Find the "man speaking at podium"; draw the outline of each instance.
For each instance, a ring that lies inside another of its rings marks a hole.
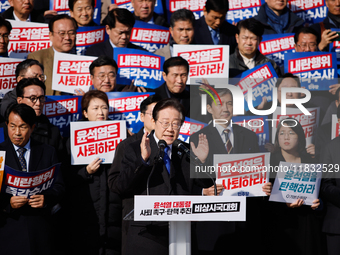
[[[180,128],[185,119],[183,107],[177,99],[164,99],[156,104],[153,111],[153,120],[155,124],[155,130],[148,134],[146,131],[142,139],[128,145],[126,149],[126,154],[120,159],[114,160],[121,160],[120,174],[113,179],[113,191],[121,195],[123,199],[123,217],[133,210],[133,195],[146,195],[149,188],[149,195],[189,195],[194,193],[194,179],[190,179],[190,163],[184,153],[180,153],[177,148],[173,144],[178,137]],[[168,254],[169,250],[168,243],[168,222],[137,222],[132,220],[128,221],[124,220],[122,228],[122,254],[158,254]],[[202,142],[197,145],[202,150],[207,150],[207,143]],[[164,147],[164,153],[161,160],[156,160],[161,151],[162,143]],[[212,185],[209,179],[207,187]],[[147,182],[149,175],[150,178],[148,187]],[[201,194],[198,188],[196,194]]]

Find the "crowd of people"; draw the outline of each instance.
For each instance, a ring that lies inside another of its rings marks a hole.
[[[208,115],[202,115],[198,106],[201,89],[208,90],[215,85],[187,86],[190,68],[188,61],[174,54],[173,45],[229,45],[229,77],[233,78],[264,63],[270,63],[279,77],[276,86],[278,92],[277,105],[281,106],[281,89],[286,88],[301,88],[300,77],[284,72],[283,68],[260,52],[259,47],[263,35],[294,33],[295,52],[329,51],[329,45],[340,36],[332,28],[340,28],[340,0],[324,0],[329,12],[323,21],[308,27],[305,22],[287,7],[287,0],[268,0],[260,7],[256,16],[231,24],[225,20],[229,9],[228,0],[206,0],[201,18],[196,20],[193,12],[187,9],[179,9],[171,14],[169,25],[165,16],[154,12],[156,0],[131,0],[134,13],[105,0],[101,6],[101,25],[94,22],[95,0],[69,0],[70,15],[57,13],[45,6],[48,1],[9,0],[10,8],[0,14],[0,57],[7,58],[12,25],[8,20],[47,23],[52,47],[29,53],[27,59],[18,64],[15,71],[17,86],[2,98],[0,112],[0,125],[5,141],[0,144],[0,151],[6,151],[5,165],[16,170],[29,173],[45,169],[60,161],[61,168],[53,186],[40,194],[29,196],[12,196],[2,190],[0,194],[0,254],[108,254],[169,254],[168,222],[142,222],[122,219],[134,209],[134,195],[195,195],[214,196],[215,190],[212,179],[190,178],[190,160],[173,144],[178,138],[181,127],[186,117],[206,123],[206,127],[191,135],[188,146],[202,164],[208,166],[214,165],[214,155],[256,153],[260,152],[258,138],[254,132],[239,125],[230,125],[235,107],[232,92],[226,88],[213,89],[212,97],[207,97],[206,108]],[[318,198],[308,207],[301,198],[292,203],[281,203],[267,201],[273,189],[274,177],[261,187],[266,196],[246,198],[246,222],[192,222],[192,254],[246,254],[257,252],[264,254],[338,254],[340,250],[340,183],[336,173],[328,173],[322,180]],[[74,94],[82,96],[81,103],[82,118],[77,121],[110,121],[108,92],[155,92],[140,104],[140,118],[145,126],[135,135],[127,130],[127,138],[118,144],[112,164],[104,164],[98,157],[88,164],[71,165],[71,140],[67,137],[62,137],[59,128],[51,123],[43,112],[46,96],[66,94],[52,89],[54,52],[74,54],[78,27],[104,25],[108,39],[87,49],[85,55],[97,57],[89,67],[92,85],[88,93],[76,88]],[[280,162],[303,163],[321,163],[331,167],[339,164],[340,138],[331,139],[332,115],[336,114],[340,124],[340,84],[334,82],[327,91],[311,92],[311,99],[304,107],[319,107],[320,111],[318,127],[313,134],[313,142],[307,145],[303,125],[295,119],[289,118],[279,122],[274,140],[265,144],[266,151],[270,152],[270,166],[278,166]],[[128,48],[146,50],[130,42],[131,32],[136,20],[169,28],[171,37],[168,44],[153,53],[165,58],[162,73],[164,83],[154,91],[141,86],[117,84],[118,68],[114,54],[115,48]],[[163,160],[156,160],[158,145],[163,139],[167,144]],[[258,110],[269,109],[273,103],[264,96]],[[285,98],[297,100],[306,96],[301,93],[288,92]],[[218,183],[216,191],[219,195],[224,187]],[[223,124],[214,125],[214,120],[226,120]]]

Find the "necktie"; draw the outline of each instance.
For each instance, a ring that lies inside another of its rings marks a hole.
[[[21,167],[22,171],[26,172],[27,170],[26,159],[25,161],[24,155],[27,149],[25,148],[20,147],[18,150],[17,148],[17,150],[19,154],[19,160]]]
[[[169,174],[170,174],[170,159],[168,153],[168,152],[170,148],[168,145],[164,150],[164,155],[163,160]]]
[[[232,146],[231,142],[229,138],[229,134],[230,130],[228,129],[224,129],[223,131],[225,135],[226,141],[225,146],[227,150],[227,151],[229,155],[233,147]]]
[[[218,32],[218,31],[213,29],[211,30],[212,38],[214,45],[217,45],[219,43]]]

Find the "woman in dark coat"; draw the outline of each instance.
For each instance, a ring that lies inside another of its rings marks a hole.
[[[98,158],[87,165],[78,165],[71,166],[68,175],[65,177],[67,181],[67,196],[68,220],[70,249],[68,254],[101,254],[120,254],[121,230],[121,201],[119,195],[110,192],[107,182],[107,177],[111,164],[101,164],[103,161]],[[97,90],[93,90],[88,92],[83,96],[81,106],[82,104],[83,117],[82,121],[101,121],[108,120],[109,108],[107,95],[103,92]]]

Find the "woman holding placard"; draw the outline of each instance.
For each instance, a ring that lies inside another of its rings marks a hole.
[[[322,218],[322,210],[313,211],[319,207],[320,203],[319,199],[314,200],[311,207],[303,206],[303,199],[298,199],[293,203],[268,202],[266,206],[267,217],[266,226],[269,239],[268,242],[269,246],[268,248],[276,254],[324,254],[324,248],[321,234]],[[274,151],[271,155],[270,162],[271,167],[279,166],[280,162],[301,163],[313,163],[313,158],[306,152],[306,141],[304,131],[300,123],[296,120],[292,118],[288,118],[280,121],[277,130],[275,138]],[[272,189],[273,178],[269,182],[264,189],[269,196]]]

